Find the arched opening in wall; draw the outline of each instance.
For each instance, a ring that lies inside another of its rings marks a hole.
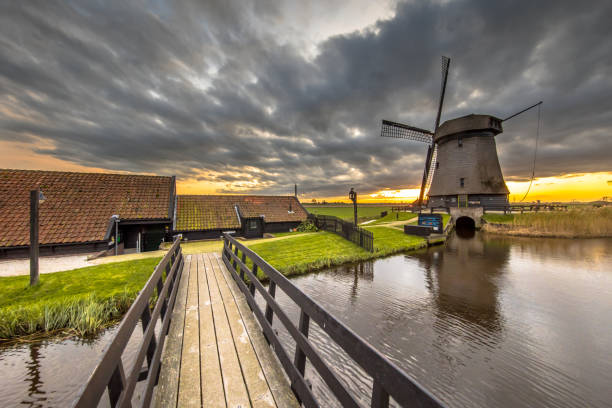
[[[462,238],[472,238],[475,234],[476,227],[475,222],[472,218],[465,216],[460,216],[455,222],[455,227],[457,235]]]

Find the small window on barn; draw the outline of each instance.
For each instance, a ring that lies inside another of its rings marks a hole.
[[[463,145],[463,143],[462,136],[458,136],[458,147],[462,147]]]
[[[258,224],[256,220],[250,220],[249,225],[249,229],[254,230],[256,230],[258,228]]]
[[[465,183],[465,178],[460,178],[460,187],[464,187]]]

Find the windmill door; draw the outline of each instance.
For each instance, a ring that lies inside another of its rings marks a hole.
[[[468,195],[466,194],[461,194],[463,195],[458,195],[458,207],[468,207]]]

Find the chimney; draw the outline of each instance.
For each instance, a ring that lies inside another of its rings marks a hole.
[[[297,184],[294,184],[294,195],[297,199],[298,194],[297,191]]]

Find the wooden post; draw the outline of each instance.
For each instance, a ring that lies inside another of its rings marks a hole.
[[[39,189],[30,191],[30,249],[30,286],[38,284],[39,280],[39,219],[39,212],[38,208],[39,202]]]

